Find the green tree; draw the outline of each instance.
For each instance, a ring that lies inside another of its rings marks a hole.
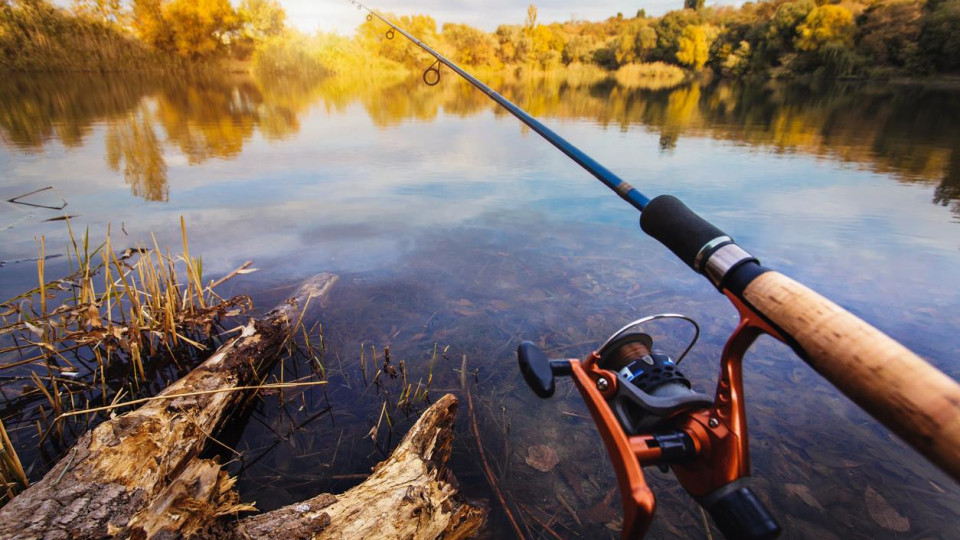
[[[566,65],[575,62],[591,62],[594,51],[598,46],[598,40],[594,36],[579,34],[571,37],[565,44],[562,54],[562,60]]]
[[[792,51],[799,27],[816,8],[816,4],[811,0],[798,0],[780,4],[777,8],[775,13],[767,25],[764,37],[766,48],[777,54],[784,52]]]
[[[652,27],[645,24],[636,33],[634,44],[637,57],[641,59],[647,59],[650,55],[657,45],[657,31]]]
[[[922,15],[922,6],[914,0],[884,0],[870,6],[857,20],[858,26],[856,34],[857,50],[878,64],[885,65],[906,66],[915,62],[918,51],[917,43],[920,35]]]
[[[703,25],[691,25],[685,27],[682,35],[679,40],[678,50],[676,54],[676,59],[681,63],[691,67],[696,70],[703,68],[709,58],[710,42],[708,35],[708,29]]]
[[[699,11],[704,8],[705,0],[684,0],[684,9],[690,9],[694,10]]]
[[[935,5],[924,18],[919,45],[928,61],[941,70],[950,71],[960,70],[960,0],[944,0]]]
[[[736,48],[723,57],[721,65],[721,72],[726,75],[741,76],[746,73],[749,64],[751,53],[751,47],[749,41],[740,41]]]
[[[653,55],[660,59],[671,62],[675,60],[677,51],[679,47],[679,41],[686,27],[691,25],[700,24],[700,16],[696,11],[688,9],[668,12],[659,20],[656,27],[657,45]]]
[[[852,13],[847,9],[838,5],[822,5],[811,11],[802,24],[798,25],[795,45],[798,50],[816,52],[829,45],[836,45],[851,48],[853,44],[853,35],[855,27]]]

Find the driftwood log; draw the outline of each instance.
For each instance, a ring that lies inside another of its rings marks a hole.
[[[339,497],[323,494],[301,504],[241,520],[237,514],[254,508],[241,502],[230,478],[217,461],[197,457],[248,393],[240,391],[219,392],[215,390],[250,385],[271,367],[307,302],[321,302],[338,278],[331,274],[321,274],[305,283],[294,298],[244,328],[241,335],[225,343],[205,362],[162,392],[160,396],[194,395],[153,400],[136,409],[103,423],[79,439],[76,445],[46,476],[0,509],[0,539],[174,538],[207,537],[272,538],[347,538],[376,524],[392,523],[395,531],[437,531],[433,536],[406,534],[403,538],[461,538],[478,529],[485,511],[460,502],[444,476],[457,400],[446,397],[429,409],[393,455],[378,467],[370,479]],[[394,501],[393,507],[381,506],[381,499]],[[383,512],[378,518],[370,513],[377,507]],[[388,487],[402,491],[399,499]],[[382,535],[378,527],[376,537],[401,538]],[[405,511],[408,523],[401,523]]]
[[[235,538],[277,539],[361,539],[458,540],[474,534],[484,522],[486,512],[484,508],[465,503],[457,494],[456,481],[446,467],[453,439],[453,426],[459,401],[449,393],[427,409],[387,460],[380,463],[363,483],[338,496],[323,494],[302,503],[288,506],[271,512],[246,518],[235,524],[232,532]]]

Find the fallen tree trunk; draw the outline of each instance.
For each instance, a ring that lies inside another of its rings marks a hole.
[[[240,519],[237,513],[254,509],[241,503],[233,482],[217,461],[196,458],[242,398],[245,392],[215,392],[243,385],[270,367],[306,302],[313,297],[323,298],[337,278],[326,273],[305,284],[294,299],[244,328],[243,334],[222,346],[213,356],[160,394],[172,399],[158,399],[104,423],[82,437],[72,451],[43,478],[0,510],[0,537],[16,539],[148,538],[325,539],[367,538],[428,540],[465,538],[478,530],[485,518],[487,509],[464,502],[457,493],[455,477],[446,469],[452,442],[457,399],[448,394],[426,410],[387,461],[380,463],[366,481],[339,496],[326,494],[270,512]]]
[[[43,478],[0,509],[0,537],[15,539],[67,539],[99,538],[124,533],[130,520],[153,504],[161,493],[186,475],[209,480],[213,474],[220,498],[216,502],[219,509],[226,510],[239,504],[230,482],[214,462],[201,462],[195,458],[206,445],[208,437],[229,415],[245,396],[244,392],[209,392],[248,384],[259,373],[269,370],[300,312],[310,298],[324,296],[338,279],[333,274],[321,274],[305,283],[294,297],[258,321],[252,321],[244,327],[241,335],[227,342],[202,364],[158,395],[197,394],[186,397],[153,400],[137,409],[103,423],[80,438],[72,450]]]
[[[453,395],[447,394],[427,409],[387,460],[380,463],[363,483],[338,496],[323,494],[304,502],[243,519],[232,528],[234,538],[278,539],[358,539],[455,540],[468,537],[477,531],[485,519],[486,509],[463,502],[457,495],[456,481],[446,467],[453,439],[453,429],[458,403]]]

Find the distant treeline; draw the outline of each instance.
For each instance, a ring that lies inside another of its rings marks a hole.
[[[771,0],[734,7],[706,7],[703,0],[685,0],[685,8],[649,18],[642,9],[632,17],[620,14],[600,22],[575,21],[545,24],[538,23],[536,6],[530,5],[523,24],[501,25],[492,34],[463,24],[446,23],[441,28],[427,15],[387,16],[462,64],[482,68],[527,67],[545,71],[576,65],[615,70],[631,64],[660,62],[646,73],[675,77],[670,64],[696,71],[708,69],[727,76],[790,76],[812,74],[831,76],[862,76],[960,74],[960,0]],[[0,0],[0,69],[127,69],[153,65],[178,65],[252,59],[262,71],[324,73],[375,69],[386,72],[429,65],[434,59],[402,39],[386,40],[384,24],[376,19],[362,23],[353,38],[321,33],[309,37],[287,27],[283,9],[273,0],[244,0],[235,9],[228,0],[132,0],[128,8],[119,0],[77,0],[69,11],[52,7],[46,0]]]
[[[277,2],[269,0],[243,0],[236,9],[226,0],[136,0],[126,3],[121,0],[75,0],[69,9],[57,8],[47,0],[0,0],[0,69],[31,71],[137,71],[196,66],[223,65],[223,60],[249,58],[261,42],[284,33],[285,14]]]
[[[855,0],[851,1],[777,0],[747,3],[740,7],[705,7],[703,0],[686,0],[685,8],[657,17],[648,17],[642,9],[631,18],[621,13],[602,22],[571,21],[562,23],[538,24],[536,7],[530,5],[524,24],[500,26],[491,34],[460,24],[445,24],[438,34],[434,21],[428,16],[401,17],[396,20],[429,42],[438,43],[458,61],[475,66],[529,65],[549,69],[575,63],[594,64],[607,69],[617,69],[626,64],[659,61],[695,70],[710,69],[727,76],[759,75],[776,76],[816,73],[835,76],[960,73],[960,0]],[[413,47],[399,46],[382,38],[383,24],[373,21],[360,26],[357,38],[369,49],[402,63],[421,65],[427,58]]]

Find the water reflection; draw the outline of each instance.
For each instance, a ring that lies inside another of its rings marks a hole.
[[[111,169],[118,172],[122,170],[126,183],[131,186],[132,194],[150,201],[167,201],[169,193],[167,182],[167,168],[160,145],[151,121],[152,114],[146,106],[140,106],[137,110],[115,120],[108,120],[105,138],[106,154],[107,163]]]
[[[450,76],[439,87],[425,87],[418,79],[400,80],[363,76],[312,81],[221,77],[192,79],[73,76],[67,77],[11,77],[0,82],[0,132],[7,145],[25,152],[37,152],[53,139],[69,147],[82,146],[95,123],[104,122],[108,127],[107,162],[114,171],[121,172],[135,195],[151,200],[166,200],[164,149],[180,151],[192,165],[214,158],[233,159],[241,154],[245,143],[258,132],[269,141],[283,139],[299,132],[300,118],[313,104],[321,104],[329,111],[343,111],[352,103],[361,103],[375,126],[386,128],[408,120],[433,121],[442,113],[469,117],[492,109],[496,115],[506,115],[485,96]],[[708,85],[692,84],[667,91],[623,88],[610,80],[580,80],[561,77],[526,77],[506,74],[489,82],[536,116],[553,119],[587,121],[625,131],[639,127],[658,133],[662,151],[674,151],[681,136],[711,137],[779,152],[802,152],[846,162],[908,182],[937,184],[931,200],[960,214],[960,156],[960,125],[951,119],[960,117],[960,94],[948,90],[901,87],[862,88],[845,86],[817,89],[779,85],[746,85],[724,82]]]
[[[511,497],[551,505],[567,516],[555,493],[586,513],[602,503],[614,482],[594,427],[569,384],[550,402],[540,402],[516,376],[512,349],[524,338],[577,357],[632,317],[676,310],[700,320],[705,338],[684,368],[705,390],[716,375],[715,359],[736,318],[719,294],[637,230],[635,215],[541,141],[520,137],[515,122],[476,91],[450,77],[433,89],[416,80],[336,79],[309,81],[228,77],[193,79],[81,77],[0,80],[0,135],[13,153],[0,149],[11,197],[54,182],[80,224],[120,226],[125,242],[160,235],[160,244],[177,243],[179,216],[186,215],[194,246],[211,278],[253,258],[262,271],[229,283],[264,307],[275,305],[302,276],[329,269],[343,274],[324,319],[327,369],[335,383],[310,395],[306,404],[273,396],[238,444],[246,457],[240,482],[244,497],[268,507],[302,499],[323,488],[338,492],[352,482],[326,473],[365,474],[381,457],[364,437],[380,415],[380,405],[359,382],[359,344],[389,346],[418,376],[426,372],[440,344],[433,396],[459,389],[459,359],[466,353],[472,363],[482,438]],[[654,91],[625,88],[603,81],[505,76],[491,84],[619,169],[641,162],[656,191],[683,190],[767,261],[841,302],[957,377],[955,358],[958,294],[949,277],[955,274],[957,232],[929,202],[959,206],[958,98],[949,92],[911,88],[809,88],[715,84]],[[864,509],[864,491],[875,488],[914,523],[914,536],[959,537],[957,488],[825,384],[785,349],[763,342],[751,353],[747,377],[756,486],[789,528],[786,538],[887,537]],[[60,223],[43,223],[41,211],[0,204],[0,226],[12,223],[2,243],[5,258],[26,260],[36,249],[32,236],[45,233],[48,246],[68,243]],[[704,535],[699,510],[673,481],[650,472],[662,506],[650,537],[690,538]],[[487,496],[469,433],[460,432],[452,466],[471,493]],[[557,444],[563,459],[558,473],[547,477],[524,465],[525,450],[532,442]],[[5,298],[35,285],[36,270],[31,264],[7,264],[0,279]],[[290,416],[306,423],[327,401],[336,409],[328,417],[281,437]],[[617,536],[588,517],[583,538]],[[133,196],[166,204],[130,204]],[[398,419],[398,434],[413,418]]]

